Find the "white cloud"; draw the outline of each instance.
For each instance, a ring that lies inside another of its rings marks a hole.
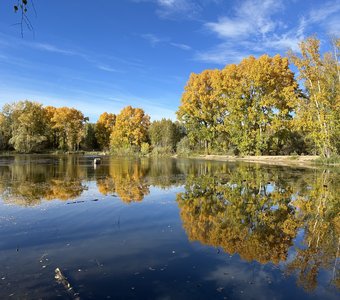
[[[153,47],[160,43],[167,42],[168,40],[169,39],[161,38],[160,38],[154,34],[148,33],[147,34],[143,34],[142,37],[143,38],[148,41],[150,42],[150,43]]]
[[[242,20],[232,20],[228,18],[222,18],[217,22],[213,22],[205,24],[207,28],[213,32],[217,33],[221,38],[231,38],[247,36],[251,33],[252,29],[252,27],[250,23],[246,21]]]
[[[299,49],[298,45],[302,39],[302,37],[291,35],[284,35],[280,36],[274,36],[270,39],[264,41],[263,46],[268,49],[285,50],[292,49],[290,50],[296,51],[294,52],[299,51]]]
[[[80,54],[68,49],[63,49],[50,44],[44,43],[31,43],[25,42],[26,45],[32,48],[33,48],[44,51],[57,53],[67,55],[80,55]]]
[[[234,14],[232,16],[222,17],[215,22],[207,22],[204,27],[214,34],[223,41],[213,47],[213,48],[198,52],[195,57],[197,60],[219,64],[224,64],[230,62],[237,62],[249,55],[260,55],[264,53],[276,52],[278,51],[284,54],[289,48],[298,52],[298,45],[301,40],[305,38],[305,32],[310,23],[312,18],[308,16],[301,17],[296,28],[288,27],[286,23],[280,18],[281,12],[285,10],[284,1],[266,0],[262,1],[258,0],[248,0],[233,9]],[[315,20],[335,12],[334,6],[332,9],[328,8],[318,15],[312,11],[311,14]],[[333,28],[338,28],[338,22],[334,21]]]
[[[245,57],[250,55],[250,53],[247,53],[238,49],[233,48],[233,47],[230,43],[226,42],[227,43],[222,43],[213,48],[206,51],[203,51],[196,53],[195,59],[203,62],[210,63],[221,64],[223,65],[229,63],[238,63]]]
[[[309,26],[313,25],[317,25],[325,30],[327,34],[340,35],[340,0],[336,1],[329,1],[324,3],[317,8],[319,9],[312,9],[303,20],[304,24],[304,30]]]
[[[185,44],[175,43],[171,42],[170,45],[180,49],[185,50],[187,51],[192,49],[191,47]]]
[[[167,44],[169,45],[186,51],[191,50],[191,47],[188,45],[180,43],[172,42],[171,39],[167,38],[162,38],[157,36],[157,35],[149,33],[145,34],[143,34],[142,37],[143,38],[148,41],[151,45],[153,47],[157,46],[159,44]]]
[[[214,32],[223,38],[231,38],[248,37],[254,35],[265,35],[275,30],[279,23],[273,20],[272,16],[282,9],[282,4],[280,0],[266,0],[262,1],[258,0],[247,0],[240,5],[239,7],[235,8],[235,16],[231,18],[229,17],[220,18],[217,22],[210,22],[206,23],[206,27],[213,32]]]
[[[117,73],[121,73],[123,71],[118,70],[107,65],[103,65],[99,64],[98,66],[97,64],[97,68],[104,71],[109,72]]]
[[[340,1],[330,1],[325,3],[321,3],[323,4],[317,9],[314,9],[310,11],[309,15],[308,20],[310,23],[316,23],[324,21],[330,16],[340,12]]]
[[[201,5],[197,1],[187,0],[157,0],[158,7],[157,11],[156,11],[159,16],[163,18],[177,18],[180,16],[182,16],[186,18],[191,18],[199,14],[199,13],[202,9]]]
[[[159,0],[157,1],[161,6],[165,6],[170,7],[175,6],[176,2],[176,0]]]
[[[326,28],[328,33],[332,35],[339,36],[340,36],[340,18],[338,17],[333,17],[335,18],[331,18],[327,21]]]

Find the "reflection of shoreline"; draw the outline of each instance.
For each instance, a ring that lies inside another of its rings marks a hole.
[[[177,160],[162,160],[157,163],[151,163],[149,159],[125,159],[119,160],[112,158],[103,159],[104,163],[94,169],[92,159],[81,156],[45,156],[33,155],[19,156],[10,157],[8,163],[0,167],[0,195],[5,202],[22,206],[33,206],[38,205],[45,200],[71,200],[81,196],[84,190],[88,190],[87,181],[96,181],[97,187],[99,192],[104,195],[111,194],[117,194],[122,201],[128,203],[143,200],[145,196],[149,194],[149,187],[154,186],[163,189],[182,184],[184,179],[184,175],[179,177],[173,174],[183,174],[177,167]]]
[[[205,176],[188,176],[185,192],[177,195],[183,226],[190,241],[198,241],[202,244],[222,248],[226,253],[239,255],[243,260],[250,261],[254,260],[262,264],[285,262],[287,273],[295,273],[298,277],[298,283],[307,290],[314,290],[318,284],[318,276],[321,270],[333,269],[333,277],[329,282],[340,289],[340,271],[336,264],[340,233],[340,202],[338,197],[340,190],[336,183],[340,182],[339,175],[326,171],[317,173],[313,172],[307,173],[301,181],[290,180],[281,172],[264,173],[254,166],[244,167],[240,166],[220,176],[214,176],[212,171]],[[287,262],[288,250],[292,247],[299,228],[305,231],[302,247],[294,249],[295,254],[291,262]]]
[[[241,156],[243,157],[224,155],[202,155],[197,157],[192,157],[193,159],[197,159],[210,160],[224,162],[237,162],[235,161],[254,163],[277,166],[285,166],[289,167],[291,166],[316,169],[314,168],[320,168],[320,166],[315,165],[315,161],[320,157],[318,156],[313,156],[309,155],[303,156]]]

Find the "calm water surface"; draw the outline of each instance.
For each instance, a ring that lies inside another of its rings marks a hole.
[[[189,160],[163,160],[102,158],[102,164],[95,168],[91,157],[79,156],[14,156],[0,158],[0,299],[239,299],[340,299],[340,171],[266,166]],[[55,279],[55,269],[60,268],[65,280]],[[68,282],[72,289],[66,288]]]

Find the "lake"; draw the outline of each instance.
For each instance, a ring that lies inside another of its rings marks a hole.
[[[180,159],[124,159],[102,156],[102,163],[94,167],[93,157],[77,156],[22,155],[0,157],[0,299],[240,299],[340,299],[340,171],[335,169],[302,168]]]

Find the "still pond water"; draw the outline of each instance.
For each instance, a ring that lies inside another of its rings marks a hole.
[[[102,158],[102,164],[94,167],[93,158],[84,156],[14,156],[0,158],[0,299],[340,299],[340,172],[335,170],[310,169],[190,160],[161,159],[157,160]]]

